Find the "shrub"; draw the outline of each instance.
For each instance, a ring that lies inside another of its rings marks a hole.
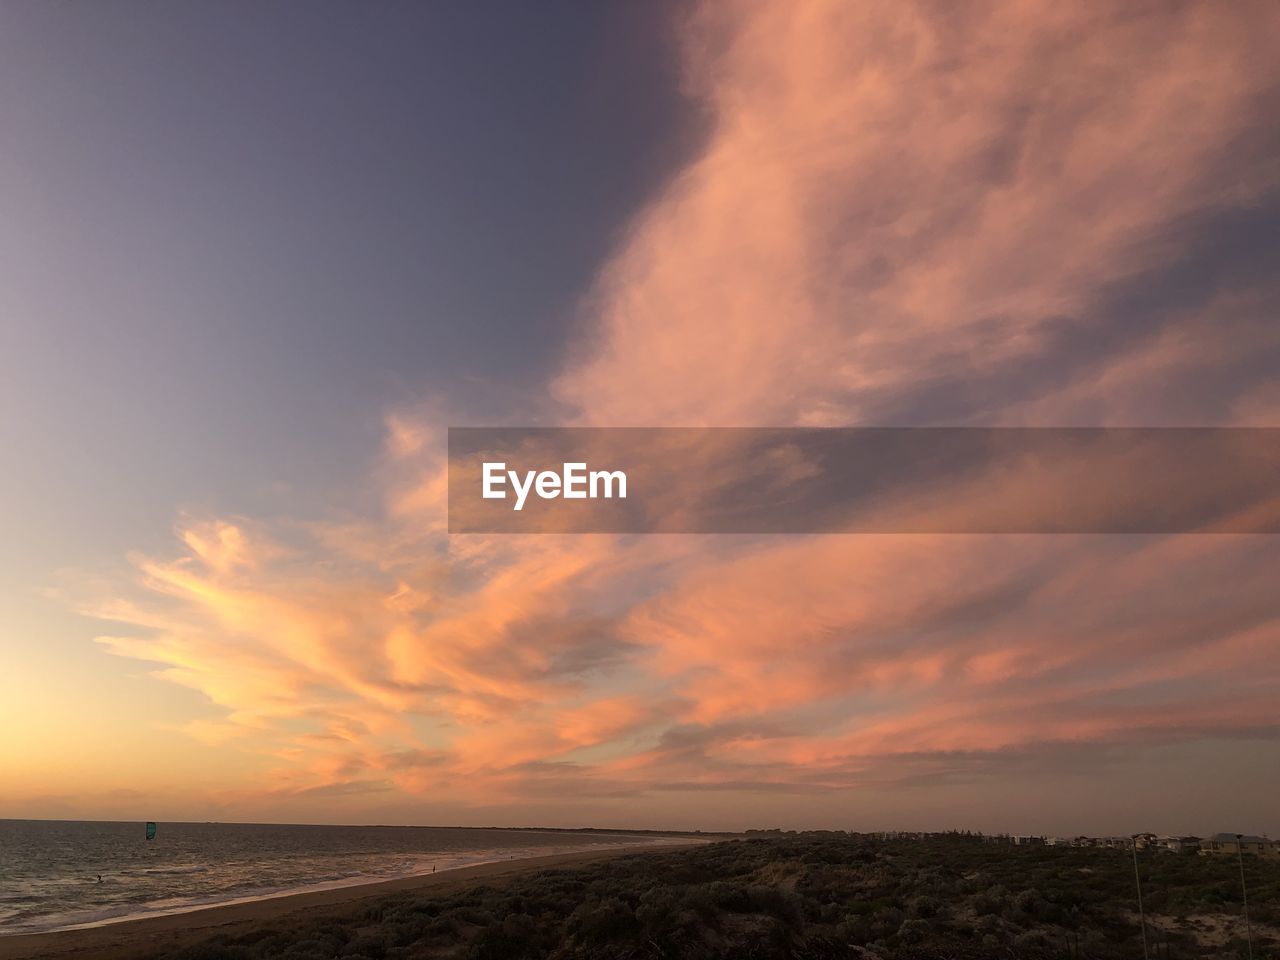
[[[572,935],[588,944],[600,944],[623,939],[638,928],[636,916],[628,905],[614,897],[597,903],[585,903],[579,906],[569,918],[568,929]]]

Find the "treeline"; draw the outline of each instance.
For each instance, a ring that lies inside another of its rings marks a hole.
[[[469,960],[639,960],[643,958],[905,958],[915,960],[986,958],[1142,958],[1132,859],[1111,850],[995,846],[957,833],[904,841],[824,833],[729,841],[699,847],[622,857],[589,866],[529,873],[498,886],[480,886],[452,895],[423,893],[392,896],[359,917],[212,941],[164,957],[170,960],[263,960],[267,958],[378,960],[457,958]],[[1155,960],[1246,956],[1245,929],[1240,913],[1240,866],[1228,859],[1151,854],[1140,857],[1150,954]],[[1280,862],[1247,861],[1254,958],[1280,957]]]

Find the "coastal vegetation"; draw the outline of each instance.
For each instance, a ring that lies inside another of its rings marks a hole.
[[[826,832],[774,835],[622,857],[574,868],[544,870],[448,894],[423,891],[397,894],[362,907],[358,913],[215,939],[160,955],[166,960],[239,960],[345,958],[349,960],[640,960],[644,958],[905,958],[911,960],[998,958],[1136,958],[1144,956],[1132,855],[1120,850],[1014,846],[960,833],[891,839]],[[1148,954],[1155,960],[1244,957],[1248,948],[1241,902],[1241,868],[1235,859],[1143,851],[1139,856]],[[1280,862],[1245,858],[1253,958],[1280,957]]]

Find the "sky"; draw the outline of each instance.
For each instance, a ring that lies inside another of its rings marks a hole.
[[[445,524],[445,430],[450,426],[1280,426],[1280,141],[1280,13],[1271,3],[1094,5],[763,0],[640,4],[171,4],[136,1],[108,5],[9,3],[0,12],[0,816],[698,828],[973,829],[1046,833],[1279,831],[1280,541],[1267,535],[1088,536],[449,536]],[[950,509],[1032,492],[999,478],[957,491]]]

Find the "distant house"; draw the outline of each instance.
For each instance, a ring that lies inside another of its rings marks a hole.
[[[1133,846],[1137,849],[1142,850],[1154,846],[1157,842],[1158,838],[1153,833],[1140,833],[1132,837]]]
[[[1269,859],[1280,859],[1280,842],[1263,837],[1230,833],[1219,833],[1200,842],[1199,851],[1201,855],[1237,855],[1241,853]]]
[[[1192,836],[1166,836],[1157,838],[1153,845],[1157,849],[1177,853],[1190,853],[1197,852],[1200,848],[1201,838]]]

